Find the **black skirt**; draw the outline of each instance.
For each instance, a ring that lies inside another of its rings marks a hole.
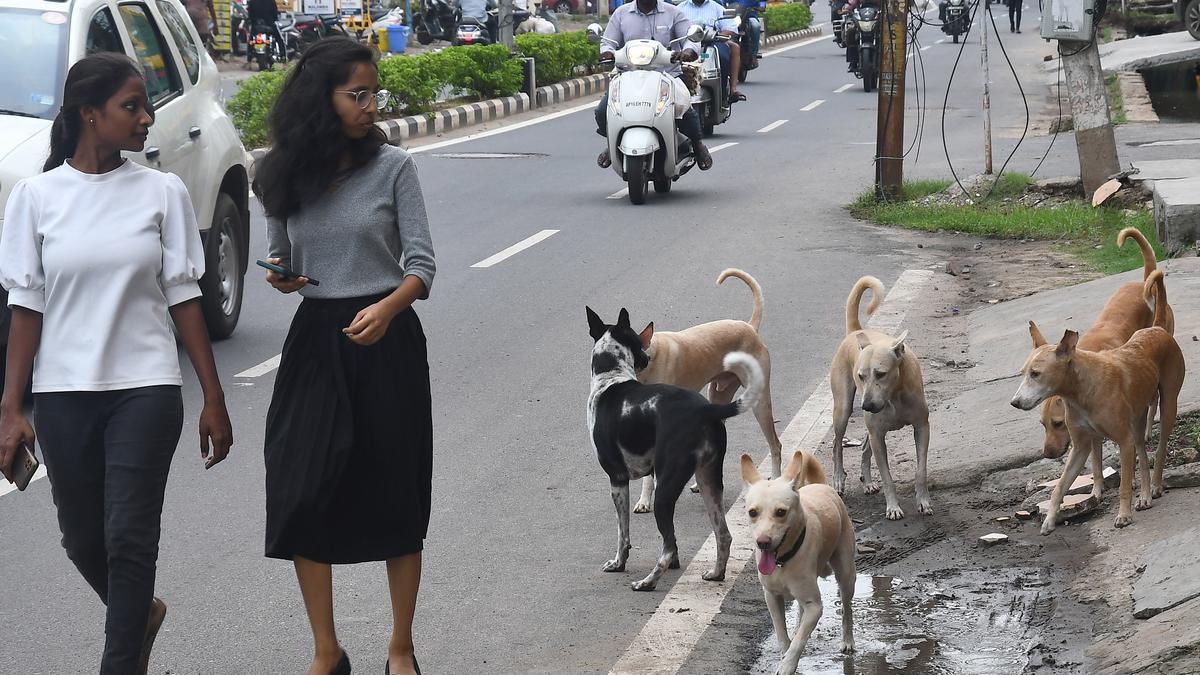
[[[429,373],[425,338],[417,314],[411,309],[396,316],[383,339],[370,347],[357,346],[342,333],[360,310],[381,299],[377,297],[329,300],[305,299],[296,313],[284,347],[266,425],[265,450],[266,478],[266,557],[292,559],[296,556],[323,563],[352,563],[384,560],[422,551],[430,516],[432,463],[432,424]]]

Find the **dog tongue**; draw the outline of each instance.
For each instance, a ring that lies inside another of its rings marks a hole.
[[[760,551],[759,558],[758,569],[760,573],[766,576],[772,575],[776,568],[777,564],[776,559],[776,555],[774,552]]]

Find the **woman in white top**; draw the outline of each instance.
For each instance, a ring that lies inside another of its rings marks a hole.
[[[170,322],[172,318],[202,385],[205,402],[198,429],[207,469],[225,458],[232,444],[232,431],[198,298],[204,258],[193,207],[180,179],[122,159],[122,151],[141,152],[154,119],[139,67],[123,55],[103,53],[79,61],[68,72],[62,107],[53,125],[50,156],[41,174],[17,183],[8,202],[0,248],[0,281],[8,291],[12,315],[3,398],[0,402],[0,469],[9,478],[14,454],[21,443],[33,448],[35,435],[22,410],[23,393],[32,371],[35,420],[68,557],[107,606],[104,649],[99,672],[106,675],[146,673],[151,646],[165,615],[166,605],[153,595],[164,492],[170,465],[182,428],[181,372]]]

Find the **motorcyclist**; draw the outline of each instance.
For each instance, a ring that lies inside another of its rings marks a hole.
[[[274,0],[249,0],[246,4],[247,16],[252,36],[261,32],[265,32],[271,35],[278,45],[284,61],[288,61],[287,45],[278,27],[279,11]],[[254,54],[252,49],[247,47],[247,63],[253,61]]]
[[[847,59],[849,63],[848,72],[858,72],[859,68],[859,64],[858,35],[857,31],[852,31],[848,34],[852,37],[845,45],[847,52]],[[848,0],[844,6],[838,12],[846,17],[851,14],[860,6],[865,6],[878,7],[878,0]]]
[[[847,1],[848,0],[830,0],[831,24],[836,24],[837,19],[844,15],[841,11],[844,7]],[[840,46],[844,47],[843,39],[843,35],[841,31],[835,31],[834,36],[834,41]]]
[[[693,24],[715,29],[721,36],[732,37],[737,36],[737,25],[733,20],[724,18],[725,7],[714,0],[686,0],[676,6]],[[714,46],[719,56],[724,89],[728,94],[727,99],[730,103],[747,100],[744,94],[739,93],[736,88],[737,80],[732,74],[738,72],[740,65],[740,47],[736,41],[717,41]]]
[[[618,7],[612,14],[600,45],[600,62],[610,64],[615,60],[615,52],[624,46],[627,41],[642,39],[656,40],[668,48],[677,50],[672,61],[694,61],[699,57],[696,44],[685,39],[692,23],[678,8],[662,0],[637,0]],[[690,106],[678,122],[677,129],[691,141],[698,166],[702,171],[712,167],[712,157],[702,140],[702,133],[699,118],[694,109]],[[598,134],[607,138],[607,122],[608,96],[607,91],[595,111]],[[596,161],[602,169],[611,166],[610,154],[607,145]],[[678,80],[681,70],[678,64],[663,69]],[[672,41],[682,46],[673,48]],[[676,89],[684,86],[680,80]]]
[[[752,59],[749,69],[756,68],[761,57],[761,40],[762,26],[761,19],[758,13],[760,4],[759,0],[727,0],[726,6],[738,9],[739,13],[744,9],[752,9],[756,13],[748,18],[746,29],[750,38],[750,54],[742,54],[741,57],[745,59]]]
[[[460,5],[461,15],[463,19],[476,19],[482,24],[486,23],[488,17],[487,8],[487,0],[461,0]]]

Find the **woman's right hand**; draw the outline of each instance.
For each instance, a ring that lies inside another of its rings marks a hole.
[[[18,450],[23,441],[29,448],[34,448],[35,438],[35,433],[22,411],[18,410],[9,412],[0,410],[0,470],[5,478],[12,482],[11,469]]]
[[[306,277],[299,277],[289,278],[272,271],[268,271],[266,275],[266,280],[277,290],[285,294],[295,292],[307,285],[308,281]],[[267,262],[277,265],[282,263],[281,258],[268,258]]]

